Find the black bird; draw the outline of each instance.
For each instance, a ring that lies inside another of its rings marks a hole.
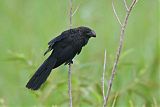
[[[50,41],[48,44],[49,45],[48,49],[44,54],[44,55],[50,51],[52,50],[52,52],[51,54],[43,63],[38,69],[29,81],[26,86],[28,89],[37,90],[39,89],[41,85],[45,82],[47,78],[50,74],[52,69],[53,69],[63,64],[63,63],[68,64],[73,63],[72,59],[74,58],[76,54],[78,55],[81,51],[83,46],[85,46],[88,42],[88,40],[92,37],[96,37],[96,33],[94,31],[87,27],[82,27],[84,26],[76,28],[67,30],[63,32],[58,36]]]

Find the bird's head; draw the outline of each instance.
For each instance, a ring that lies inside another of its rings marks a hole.
[[[91,37],[96,37],[96,35],[95,31],[94,31],[91,29],[87,27],[82,26],[77,28],[77,30],[78,28],[80,32],[85,36],[90,38]]]

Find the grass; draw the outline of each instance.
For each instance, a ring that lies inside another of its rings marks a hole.
[[[62,66],[54,70],[46,83],[39,91],[35,92],[26,89],[25,86],[29,78],[43,61],[47,56],[44,57],[43,54],[47,47],[47,43],[61,32],[68,28],[69,21],[68,12],[68,2],[61,0],[36,0],[32,1],[30,0],[26,1],[22,0],[1,0],[0,3],[0,79],[0,106],[13,107],[22,106],[27,107],[31,106],[46,107],[52,106],[55,107],[64,107],[68,106],[67,81],[67,76],[68,66]],[[160,103],[159,92],[160,87],[159,82],[159,46],[158,29],[159,22],[158,15],[159,17],[158,1],[144,0],[146,1],[140,0],[132,11],[126,31],[125,41],[122,54],[115,79],[113,85],[111,96],[109,100],[109,105],[114,105],[114,107],[159,107]],[[82,25],[89,26],[95,30],[98,38],[90,40],[87,46],[83,49],[81,54],[75,58],[72,77],[73,97],[73,106],[80,107],[99,107],[103,105],[102,100],[103,101],[101,89],[101,79],[103,68],[104,49],[107,49],[107,59],[108,64],[106,76],[108,79],[111,72],[111,68],[114,60],[115,53],[118,43],[119,27],[112,10],[111,1],[107,0],[78,0],[73,2],[74,10],[80,3],[80,8],[74,16],[73,19],[73,26],[78,26]],[[124,12],[123,4],[119,2],[115,5],[121,18],[123,17]]]

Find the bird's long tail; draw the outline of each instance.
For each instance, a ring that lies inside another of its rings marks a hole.
[[[29,81],[26,86],[28,89],[37,90],[39,89],[41,85],[45,82],[48,76],[50,75],[51,71],[54,67],[54,65],[55,65],[57,60],[55,59],[57,58],[53,58],[55,57],[51,54],[44,62],[38,69]]]

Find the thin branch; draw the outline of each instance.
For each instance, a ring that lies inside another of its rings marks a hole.
[[[126,0],[123,0],[125,7],[127,11],[129,10],[127,4]]]
[[[71,77],[71,63],[69,63],[68,77],[68,87],[69,101],[69,107],[72,107],[72,90]],[[69,7],[70,5],[69,19],[69,26],[71,30],[72,26],[72,0],[69,0],[70,3]]]
[[[73,17],[78,10],[80,6],[79,4],[73,13],[72,16]]]
[[[122,24],[119,18],[115,9],[114,2],[114,0],[112,0],[112,6],[114,13],[115,16],[120,25],[122,26]]]
[[[68,78],[68,87],[69,101],[69,107],[72,107],[72,91],[71,78],[71,64],[69,64]]]
[[[71,30],[72,26],[72,0],[69,0],[70,4],[69,7],[70,5],[69,17],[69,26]]]
[[[121,27],[121,32],[120,37],[119,46],[116,53],[116,56],[112,70],[112,72],[108,85],[109,85],[107,90],[106,99],[106,104],[103,106],[106,107],[107,106],[108,100],[110,93],[113,81],[116,71],[117,66],[118,64],[119,58],[121,53],[124,40],[124,36],[125,30],[128,20],[130,14],[132,10],[132,9],[136,3],[138,1],[134,0],[133,0],[130,6],[128,11],[127,12],[123,23]],[[116,12],[114,10],[115,10],[113,2],[112,1],[113,8],[114,13]]]
[[[112,107],[115,107],[116,102],[118,95],[118,93],[116,93],[116,94],[113,101]]]
[[[106,50],[105,48],[104,57],[104,64],[103,69],[102,82],[102,89],[103,99],[104,103],[106,101],[105,94],[104,89],[105,91],[104,84],[104,80],[106,68]]]

